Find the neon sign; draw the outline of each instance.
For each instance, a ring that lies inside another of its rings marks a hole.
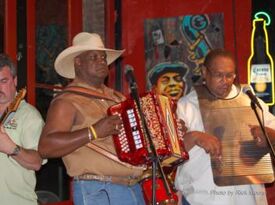
[[[268,105],[274,105],[274,63],[272,57],[269,52],[269,40],[267,31],[266,27],[270,24],[271,20],[268,14],[264,12],[259,12],[255,14],[255,18],[253,21],[253,28],[251,36],[251,54],[248,60],[248,82],[253,88],[257,97],[261,98]],[[260,16],[266,16],[267,22],[264,18],[260,18]]]

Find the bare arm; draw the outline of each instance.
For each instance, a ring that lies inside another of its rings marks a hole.
[[[75,107],[71,103],[60,100],[56,100],[51,106],[48,112],[47,120],[40,139],[39,146],[39,152],[43,158],[48,158],[61,157],[66,155],[83,146],[89,142],[88,133],[88,128],[80,129],[72,132],[71,129],[75,120],[77,111]],[[116,125],[121,126],[121,119],[117,116],[112,116],[101,119],[93,125],[97,134],[99,138],[107,136],[113,134],[118,134],[119,131],[116,129]]]
[[[64,101],[56,100],[50,107],[47,117],[46,123],[43,129],[40,139],[38,148],[40,155],[41,153],[42,158],[46,158],[61,157],[73,151],[89,142],[88,135],[88,130],[86,129],[78,130],[74,132],[70,132],[75,118],[76,113],[76,109],[73,105],[69,103]]]
[[[260,126],[256,125],[250,125],[249,128],[250,126],[250,131],[256,141],[257,145],[260,147],[264,147],[268,144],[266,144],[266,140],[264,135]],[[275,144],[275,129],[272,129],[268,127],[265,127],[265,131],[270,140],[273,145]]]
[[[36,150],[26,149],[20,147],[20,149],[17,155],[15,156],[9,156],[11,157],[15,160],[22,166],[27,169],[34,170],[39,170],[41,166],[42,160],[39,154]],[[7,154],[7,155],[13,153],[14,148],[15,150],[16,145],[8,135],[5,131],[3,127],[1,125],[0,136],[0,152]]]
[[[21,147],[19,152],[18,155],[14,156],[10,156],[15,160],[19,163],[19,164],[27,169],[38,171],[40,168],[42,163],[42,159],[39,154],[38,151],[29,149],[25,149]]]
[[[216,137],[203,132],[197,131],[190,131],[192,132],[187,132],[184,137],[184,142],[186,150],[188,151],[196,145],[197,145],[203,148],[206,152],[211,154],[213,156],[220,157],[221,155],[221,145],[220,141]]]

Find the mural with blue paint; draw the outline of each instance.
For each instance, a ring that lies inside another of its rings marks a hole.
[[[190,53],[188,57],[189,60],[195,62],[196,66],[193,70],[193,74],[196,75],[200,75],[200,67],[203,62],[204,58],[211,49],[212,47],[210,43],[209,43],[206,35],[205,34],[206,29],[209,25],[209,20],[207,15],[195,15],[193,16],[185,16],[182,21],[182,25],[181,28],[183,35],[184,39],[185,38],[188,45],[189,50],[187,51]]]
[[[150,78],[158,68],[165,64],[167,73],[171,67],[174,73],[176,65],[183,65],[186,71],[182,79],[185,82],[183,94],[187,94],[191,90],[193,85],[201,83],[201,66],[207,53],[212,49],[217,48],[224,48],[224,31],[223,14],[219,13],[213,13],[211,14],[203,14],[179,16],[175,17],[162,18],[146,19],[144,23],[145,49],[145,65],[147,76],[147,89],[150,90],[154,86]]]

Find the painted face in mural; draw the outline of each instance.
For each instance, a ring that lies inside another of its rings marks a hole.
[[[214,58],[209,66],[204,68],[203,72],[203,76],[205,80],[207,86],[210,91],[215,95],[220,98],[226,98],[229,94],[231,90],[232,85],[236,76],[235,71],[235,64],[233,60],[231,58],[223,56],[218,56]]]
[[[156,89],[157,93],[167,96],[171,97],[174,100],[178,100],[183,94],[185,84],[182,79],[182,77],[179,73],[173,72],[169,72],[162,74],[158,79],[156,85]]]

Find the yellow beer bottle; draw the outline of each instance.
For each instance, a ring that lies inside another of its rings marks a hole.
[[[270,106],[274,104],[274,67],[273,60],[269,52],[269,48],[268,35],[266,28],[266,22],[263,18],[253,19],[253,28],[251,38],[251,54],[248,60],[248,83],[253,87],[256,96],[260,98],[266,103]]]

